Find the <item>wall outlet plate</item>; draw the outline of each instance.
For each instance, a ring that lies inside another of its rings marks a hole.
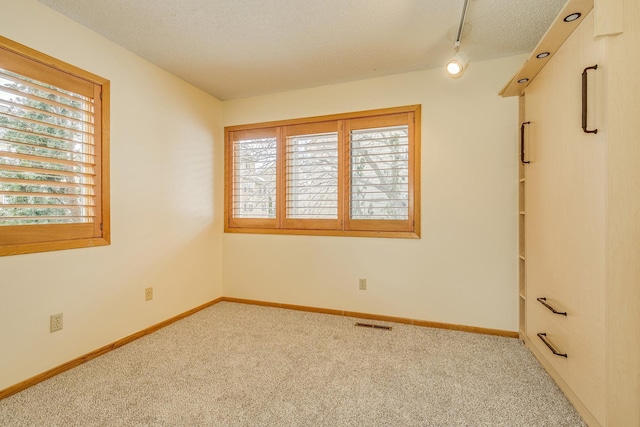
[[[367,288],[367,279],[365,278],[360,278],[359,281],[359,289],[362,290],[366,290]]]
[[[145,288],[145,301],[148,301],[153,299],[153,288],[151,287],[147,287],[149,288]]]
[[[62,312],[57,314],[53,315],[50,316],[50,332],[53,332],[58,331],[63,329],[63,316]]]

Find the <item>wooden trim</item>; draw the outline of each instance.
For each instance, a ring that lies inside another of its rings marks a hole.
[[[224,233],[232,224],[233,194],[234,167],[233,166],[233,133],[229,129],[225,128],[224,133],[224,212]]]
[[[261,228],[225,227],[224,233],[257,234],[292,235],[324,236],[347,237],[363,237],[386,238],[400,238],[419,239],[420,237],[417,233],[406,231],[370,231],[348,230],[326,230],[304,229],[274,229]]]
[[[350,203],[348,199],[348,195],[351,191],[351,183],[349,159],[349,142],[347,124],[344,120],[340,120],[338,123],[338,190],[338,229],[342,231],[340,235],[343,235],[350,212]]]
[[[283,229],[287,230],[296,229],[304,230],[308,229],[321,230],[334,230],[338,229],[340,225],[340,221],[338,218],[332,219],[313,219],[297,218],[295,219],[289,218],[284,215],[282,219],[282,224]],[[285,211],[286,213],[286,206]]]
[[[291,137],[308,135],[313,134],[320,134],[337,133],[338,129],[338,120],[328,121],[318,122],[314,121],[307,123],[296,125],[284,126],[282,136],[286,147],[287,138]]]
[[[230,126],[225,127],[225,131],[234,131],[259,128],[296,125],[299,124],[306,124],[310,122],[332,121],[374,116],[381,116],[414,111],[417,114],[420,110],[421,104],[404,106],[355,112],[302,118],[266,122],[250,124]]]
[[[94,235],[94,224],[87,222],[85,223],[57,224],[40,224],[9,226],[4,226],[0,235],[0,254],[4,253],[5,249],[10,250],[15,246],[25,246],[30,244],[47,243],[54,243],[64,241],[68,241],[97,238],[98,236]],[[59,206],[57,205],[25,205],[30,207],[51,206]],[[61,206],[69,206],[67,205],[58,205]]]
[[[235,218],[229,217],[228,225],[228,229],[231,230],[235,228],[247,228],[272,229],[277,229],[277,222],[276,218]],[[225,228],[225,232],[227,231]]]
[[[0,49],[2,49],[3,63],[3,68],[17,74],[27,77],[28,79],[51,85],[82,96],[88,98],[93,97],[93,83],[88,80],[61,70],[58,67],[55,59],[51,57],[51,64],[44,63],[38,60],[33,54],[27,53],[19,53],[14,51],[2,44],[0,39]],[[52,93],[57,93],[47,88],[43,88],[38,84],[30,83],[25,81],[24,84]],[[70,99],[75,99],[74,95],[60,94],[58,95]]]
[[[373,320],[392,322],[418,326],[475,333],[513,338],[519,338],[518,332],[478,327],[445,323],[391,316],[349,311],[297,305],[246,299],[231,297],[221,297],[221,301],[254,305],[318,313]]]
[[[223,301],[228,302],[270,307],[309,312],[359,318],[363,319],[383,321],[443,329],[514,338],[518,338],[517,332],[436,322],[406,318],[340,310],[253,300],[230,297],[220,297],[149,327],[109,344],[92,351],[0,391],[0,400],[1,400],[82,364],[157,331],[167,326]]]
[[[421,236],[421,166],[421,138],[422,134],[421,127],[421,106],[419,106],[411,116],[412,122],[409,123],[409,128],[412,133],[411,141],[414,143],[410,146],[409,157],[409,170],[412,175],[410,182],[409,192],[411,204],[410,205],[410,213],[413,224],[412,231],[417,236]]]
[[[278,127],[276,130],[277,151],[276,158],[276,216],[275,223],[277,229],[281,229],[284,225],[286,214],[286,139],[283,127]]]
[[[38,62],[95,84],[103,85],[109,81],[99,76],[55,58],[4,37],[0,36],[0,46],[7,51],[11,51],[17,54],[34,60]]]
[[[346,218],[348,225],[344,228],[348,227],[348,231],[387,231],[408,232],[412,232],[413,216],[410,211],[407,220],[385,220],[383,224],[380,223],[384,220],[369,219],[352,219]]]
[[[101,141],[99,158],[100,174],[98,175],[100,181],[96,183],[100,189],[101,204],[100,215],[100,224],[96,224],[96,228],[101,226],[101,236],[105,245],[109,245],[111,241],[110,214],[110,122],[110,83],[107,79],[101,86],[100,98],[101,100],[100,107],[100,115],[96,120],[100,125]]]
[[[110,245],[109,239],[103,237],[101,238],[92,238],[71,240],[50,242],[21,244],[0,246],[0,256],[6,256],[24,254],[72,249],[85,248]]]
[[[133,334],[81,356],[63,364],[0,391],[0,400],[10,396],[57,375],[80,365],[93,359],[159,330],[175,322],[192,315],[199,311],[214,305],[223,300],[221,297],[211,301],[166,320],[151,326]]]

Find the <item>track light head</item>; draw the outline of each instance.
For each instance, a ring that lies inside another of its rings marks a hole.
[[[456,55],[447,62],[446,67],[447,74],[452,78],[457,78],[461,76],[465,71],[467,67],[468,63],[468,59],[466,55],[462,52],[458,52]]]

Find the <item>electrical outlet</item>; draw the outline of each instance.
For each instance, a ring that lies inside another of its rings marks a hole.
[[[145,301],[148,301],[153,299],[153,288],[151,287],[147,287],[149,288],[145,288]]]
[[[64,314],[60,313],[59,314],[51,315],[50,318],[50,332],[54,332],[63,329],[63,315]]]
[[[367,288],[367,279],[365,278],[360,278],[359,281],[359,289],[362,290],[366,290]]]

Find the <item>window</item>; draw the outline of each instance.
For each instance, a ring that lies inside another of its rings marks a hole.
[[[388,109],[250,125],[225,127],[226,154],[225,161],[225,232],[365,236],[418,238],[420,233],[419,167],[420,105]]]
[[[110,242],[108,174],[108,119],[109,81],[4,38],[0,37],[0,255],[7,255],[105,245]]]

